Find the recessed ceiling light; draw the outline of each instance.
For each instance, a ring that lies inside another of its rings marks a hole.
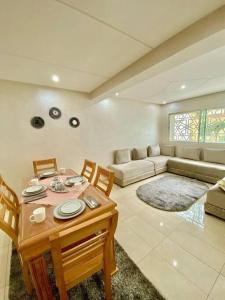
[[[119,93],[117,92],[116,91],[115,96],[119,96]]]
[[[168,102],[164,101],[163,100],[162,104],[166,104]]]
[[[186,85],[184,84],[182,85],[181,85],[180,89],[185,89],[186,87]]]
[[[55,82],[59,82],[60,80],[59,76],[57,75],[52,75],[52,80]]]
[[[175,261],[174,259],[172,263],[174,267],[177,267],[178,263],[176,260]]]

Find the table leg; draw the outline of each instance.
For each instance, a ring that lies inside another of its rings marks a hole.
[[[32,280],[36,293],[38,300],[53,300],[55,299],[52,294],[52,289],[49,280],[48,276],[46,263],[44,257],[42,256],[29,261],[29,268]]]
[[[29,270],[28,263],[22,261],[22,269],[24,282],[27,293],[30,295],[32,294],[33,287],[31,281]]]

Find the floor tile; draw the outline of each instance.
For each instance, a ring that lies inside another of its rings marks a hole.
[[[125,225],[123,221],[118,227],[115,235],[116,239],[119,243],[124,249],[132,260],[136,263],[139,261],[149,253],[151,249],[151,247],[140,237],[126,225]]]
[[[8,247],[8,253],[7,262],[6,273],[5,275],[6,279],[5,284],[8,285],[9,285],[10,271],[11,261],[12,245],[12,244],[11,241]]]
[[[218,272],[220,272],[225,262],[225,253],[216,249],[209,244],[203,240],[200,239],[181,229],[177,228],[176,230],[169,235],[169,238],[175,242],[184,249],[191,254],[196,257],[201,261],[209,266]]]
[[[0,288],[1,288],[5,287],[6,279],[7,266],[8,258],[8,247],[4,247],[0,248],[0,271],[1,269],[0,276]]]
[[[208,298],[210,300],[224,300],[225,298],[225,278],[221,275],[220,275],[217,280]]]
[[[169,235],[172,231],[174,231],[177,226],[178,226],[179,222],[176,221],[174,217],[164,215],[164,214],[159,213],[157,209],[146,209],[139,212],[138,211],[137,216],[141,218],[142,220],[148,224],[149,224],[158,231],[165,235]],[[179,221],[182,222],[182,220]]]
[[[214,270],[200,261],[189,253],[187,252],[171,240],[167,238],[157,247],[155,249],[156,253],[161,256],[165,260],[166,260],[169,265],[174,268],[185,277],[200,289],[206,294],[208,294],[213,286],[219,274]]]
[[[9,291],[9,286],[6,286],[5,289],[5,293],[4,300],[8,300],[9,299],[8,295]]]
[[[225,278],[225,263],[221,272],[221,273]]]
[[[5,299],[5,288],[0,288],[0,298],[1,300]]]
[[[140,263],[139,266],[141,270],[148,279],[153,283],[166,299],[177,300],[185,300],[189,299],[200,300],[206,299],[206,294],[204,293],[191,282],[187,279],[173,267],[164,260],[161,256],[157,254],[156,250],[152,250]]]
[[[160,243],[165,237],[163,234],[156,230],[149,224],[145,222],[140,218],[136,216],[134,217],[132,217],[125,221],[124,224],[130,228],[140,237],[151,247],[151,249]]]
[[[0,229],[0,248],[3,247],[4,247],[8,246],[10,242],[10,238]]]
[[[223,233],[222,235],[217,232],[215,231],[217,230],[212,230],[212,225],[211,228],[207,227],[205,228],[193,223],[187,222],[180,224],[180,229],[181,229],[189,233],[202,240],[203,240],[209,244],[213,247],[225,253],[225,236]]]

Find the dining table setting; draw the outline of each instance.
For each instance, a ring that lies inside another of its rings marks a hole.
[[[44,256],[45,253],[50,251],[49,235],[56,233],[87,221],[106,213],[111,212],[115,220],[115,224],[117,224],[118,214],[116,207],[116,203],[90,183],[84,176],[78,174],[71,169],[62,168],[58,171],[52,171],[44,172],[38,176],[24,180],[20,200],[20,209],[18,235],[18,250],[21,258],[24,280],[27,293],[31,294],[34,287],[38,298],[39,299],[54,299],[51,289],[51,285],[48,277],[47,266]],[[116,269],[114,241],[111,246],[110,254],[111,274],[115,273]]]

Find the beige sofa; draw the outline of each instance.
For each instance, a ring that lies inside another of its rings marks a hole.
[[[118,150],[115,153],[115,163],[109,166],[115,173],[115,182],[119,185],[123,187],[127,185],[152,176],[168,171],[168,172],[186,176],[214,184],[225,176],[225,150],[205,149],[187,147],[183,148],[179,155],[181,157],[175,157],[175,146],[167,145],[162,145],[160,148],[157,144],[156,146],[149,146],[145,148],[138,149],[136,148],[132,150],[128,149]]]
[[[152,176],[168,171],[168,172],[193,178],[203,181],[215,184],[219,180],[225,177],[225,150],[208,149],[192,148],[188,147],[184,148],[175,156],[175,147],[170,145],[164,146],[155,145],[139,149],[136,148],[132,150],[126,149],[115,151],[115,163],[108,167],[115,172],[115,182],[119,185],[123,187],[127,185]],[[225,219],[225,193],[217,184],[208,191],[205,206],[205,211],[221,218]]]

